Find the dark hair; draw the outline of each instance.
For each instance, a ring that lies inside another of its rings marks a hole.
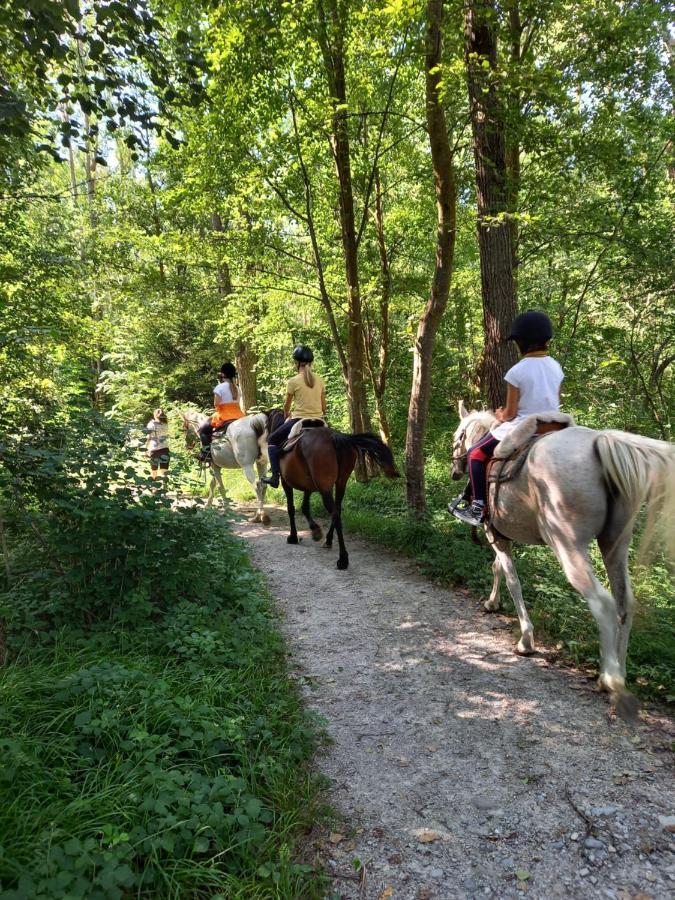
[[[515,341],[522,356],[523,355],[533,352],[540,351],[544,351],[548,350],[550,340],[536,342],[535,341],[529,342],[515,337]]]
[[[232,380],[236,378],[237,374],[235,366],[230,362],[226,362],[221,366],[219,374],[228,379]]]

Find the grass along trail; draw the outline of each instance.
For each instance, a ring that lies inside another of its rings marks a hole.
[[[607,701],[580,672],[556,668],[550,651],[528,659],[517,657],[509,618],[482,613],[477,599],[439,587],[418,575],[412,564],[349,534],[350,569],[340,573],[335,567],[336,550],[326,551],[305,532],[299,546],[288,546],[286,511],[271,509],[272,527],[240,522],[235,529],[247,542],[254,562],[267,576],[292,654],[291,668],[303,686],[307,706],[325,718],[332,742],[317,764],[328,780],[328,798],[339,818],[332,834],[326,831],[311,837],[316,851],[333,877],[335,896],[343,898],[574,897],[622,899],[667,897],[675,890],[674,836],[675,794],[672,776],[672,722],[651,715],[634,731],[612,716]]]

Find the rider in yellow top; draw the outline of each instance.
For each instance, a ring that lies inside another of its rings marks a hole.
[[[312,371],[311,367],[314,357],[312,352],[307,346],[297,346],[292,354],[297,368],[297,374],[288,380],[284,408],[285,422],[271,434],[268,440],[268,450],[272,475],[261,479],[265,483],[275,488],[279,488],[280,470],[279,454],[281,447],[287,439],[293,425],[301,418],[324,419],[326,414],[326,406],[325,387],[323,379]],[[291,418],[291,408],[294,412]]]

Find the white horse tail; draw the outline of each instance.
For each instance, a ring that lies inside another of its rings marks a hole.
[[[654,542],[656,525],[658,520],[659,531],[663,533],[666,553],[671,559],[675,559],[675,445],[666,442],[616,430],[606,430],[599,433],[595,445],[603,473],[610,484],[614,486],[627,502],[631,519],[637,514],[643,501],[647,500],[647,522],[642,541],[641,554],[645,554]]]

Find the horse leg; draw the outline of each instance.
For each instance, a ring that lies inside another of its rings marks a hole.
[[[303,496],[303,500],[301,509],[308,523],[314,541],[319,541],[322,537],[322,530],[319,524],[311,517],[311,491],[304,491]]]
[[[599,686],[609,691],[617,704],[626,693],[625,681],[618,655],[619,634],[617,608],[616,600],[600,583],[595,576],[589,559],[587,550],[575,545],[569,545],[559,534],[551,545],[563,568],[568,581],[586,600],[599,628],[601,651],[601,670],[599,678]],[[632,715],[625,708],[621,714]]]
[[[256,484],[256,491],[259,507],[259,521],[265,525],[270,525],[270,516],[265,512],[264,505],[265,494],[267,486],[261,480],[267,469],[267,463],[265,457],[261,456],[256,462],[256,466],[258,478]]]
[[[208,505],[210,507],[215,491],[215,485],[217,484],[223,502],[223,506],[227,508],[227,498],[222,479],[220,467],[212,464],[211,468],[212,474],[212,479]]]
[[[495,593],[498,601],[498,590],[502,572],[503,573],[518,616],[521,629],[521,638],[517,645],[517,652],[521,655],[530,655],[535,652],[533,637],[533,627],[525,606],[520,583],[511,553],[511,545],[509,541],[498,539],[493,545],[493,549],[496,555],[496,559],[493,568],[495,578],[491,595],[485,606],[488,610],[487,603],[495,600]],[[495,572],[495,566],[499,568]]]
[[[628,551],[632,535],[631,517],[620,498],[613,500],[608,522],[603,531],[597,538],[617,608],[618,624],[617,653],[621,674],[626,678],[626,660],[628,643],[632,624],[635,601],[628,569]]]
[[[340,508],[336,504],[333,498],[332,491],[324,491],[321,495],[325,508],[331,516],[331,530],[335,530],[337,534],[339,547],[339,554],[337,562],[337,568],[341,570],[347,569],[349,564],[349,558],[344,541],[342,529],[341,516]]]
[[[500,607],[500,595],[499,591],[502,578],[502,571],[501,566],[497,557],[496,556],[492,566],[493,576],[493,583],[489,599],[484,604],[485,611],[497,611]]]
[[[290,528],[290,533],[287,539],[287,543],[292,544],[299,544],[296,526],[293,490],[282,478],[281,483],[286,496],[287,506],[287,510],[289,518]]]
[[[245,476],[255,491],[258,502],[258,510],[251,521],[256,522],[261,522],[262,520],[259,487],[255,471],[252,464],[242,465]]]

